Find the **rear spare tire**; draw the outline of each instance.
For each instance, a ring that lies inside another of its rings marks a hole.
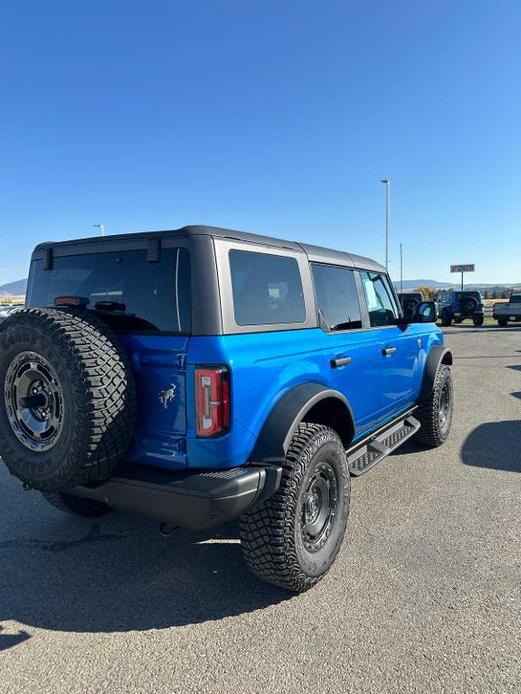
[[[0,329],[0,454],[12,474],[30,487],[47,492],[58,491],[96,480],[107,478],[126,454],[132,441],[136,419],[136,399],[134,379],[127,356],[114,334],[97,318],[83,309],[26,309],[4,320]]]

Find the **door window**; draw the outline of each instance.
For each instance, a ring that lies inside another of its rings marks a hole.
[[[395,324],[398,314],[386,277],[382,274],[370,272],[362,272],[361,277],[367,303],[370,323],[372,327],[391,325]]]
[[[344,330],[362,328],[360,308],[357,288],[353,271],[344,267],[314,263],[311,266],[317,304],[317,307],[321,312],[327,324],[331,330]]]

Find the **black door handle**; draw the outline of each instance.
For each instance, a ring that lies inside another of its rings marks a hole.
[[[332,368],[337,368],[350,364],[352,360],[352,358],[348,356],[344,357],[343,357],[331,359],[330,364]]]
[[[385,356],[389,356],[397,352],[397,348],[395,347],[387,347],[389,348],[384,348],[382,351],[382,355]]]

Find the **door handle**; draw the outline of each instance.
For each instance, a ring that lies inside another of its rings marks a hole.
[[[387,347],[382,350],[382,355],[385,356],[389,356],[397,352],[397,348],[395,347]]]
[[[349,356],[344,356],[346,357],[342,357],[331,359],[330,364],[332,368],[338,368],[349,364],[352,362],[352,358]]]

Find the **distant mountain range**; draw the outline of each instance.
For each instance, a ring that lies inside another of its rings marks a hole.
[[[26,293],[27,285],[27,279],[22,279],[17,281],[5,284],[0,286],[0,294],[23,295]]]
[[[431,289],[445,289],[460,288],[460,283],[442,282],[429,279],[414,279],[412,280],[403,280],[403,289],[408,290],[415,289],[421,286],[425,286]],[[464,285],[467,290],[488,288],[492,289],[497,288],[512,288],[518,286],[514,284],[505,284],[499,283],[495,284],[489,283],[467,283],[466,281]],[[400,289],[400,281],[394,281],[393,283],[396,289]]]

